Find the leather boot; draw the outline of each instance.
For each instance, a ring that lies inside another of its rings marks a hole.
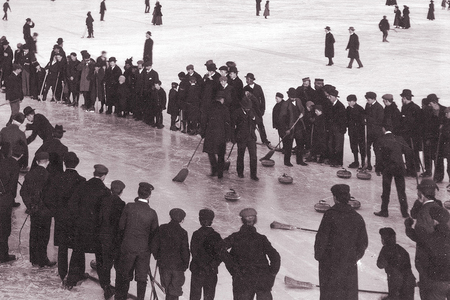
[[[146,291],[147,282],[143,281],[138,281],[137,284],[137,299],[140,300],[144,300],[145,295]]]

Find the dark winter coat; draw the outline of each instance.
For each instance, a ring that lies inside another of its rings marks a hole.
[[[240,100],[237,95],[236,91],[233,86],[232,86],[228,84],[224,89],[222,85],[221,87],[220,85],[219,92],[223,93],[224,98],[224,104],[229,110],[231,115],[235,109],[241,108],[240,107]]]
[[[106,5],[104,0],[103,0],[100,5],[100,14],[104,13],[107,9],[106,10]]]
[[[48,140],[48,139],[52,138],[54,129],[53,127],[45,116],[41,114],[35,114],[33,123],[26,124],[26,130],[32,130],[32,134],[27,138],[27,144],[29,144],[34,141],[37,136],[38,136],[44,141]]]
[[[395,8],[394,12],[395,14],[394,22],[393,25],[396,26],[401,26],[401,16],[402,12],[399,10],[401,9]]]
[[[435,231],[429,235],[425,243],[429,261],[426,271],[428,277],[431,281],[442,282],[450,282],[450,230],[447,224],[438,224]]]
[[[79,88],[78,83],[79,85],[81,73],[77,68],[80,63],[80,62],[77,58],[74,62],[71,58],[68,62],[68,65],[66,71],[66,75],[70,83],[74,85],[77,89],[78,90]]]
[[[411,102],[402,106],[401,111],[400,135],[410,144],[410,138],[417,138],[422,136],[423,120],[423,116],[421,108],[418,105],[411,101]]]
[[[156,71],[152,69],[149,71],[145,69],[144,68],[143,75],[143,92],[148,94],[152,91],[154,87],[154,83],[157,81],[159,81],[159,75]]]
[[[355,104],[353,108],[349,106],[346,109],[347,115],[347,119],[348,135],[357,138],[364,138],[365,132],[364,123],[365,125],[364,110],[359,104]]]
[[[158,89],[153,90],[152,95],[152,104],[153,102],[155,106],[158,111],[162,111],[162,110],[166,109],[167,100],[167,96],[166,93],[162,87],[158,90]]]
[[[222,104],[218,101],[214,101],[206,113],[202,114],[201,127],[202,136],[204,139],[203,152],[211,154],[216,154],[220,152],[221,146],[225,144],[229,140],[230,136],[230,115],[228,109]]]
[[[264,93],[260,85],[259,85],[255,83],[253,88],[247,84],[244,88],[244,92],[248,91],[254,95],[258,101],[258,105],[253,107],[253,108],[258,116],[261,117],[264,115],[266,107]]]
[[[375,102],[371,105],[368,103],[366,103],[365,110],[365,115],[367,123],[367,135],[369,136],[378,137],[384,134],[382,129],[383,125],[384,114],[384,110],[381,104],[377,102]]]
[[[151,244],[154,236],[159,225],[156,211],[151,208],[148,203],[140,201],[136,197],[134,201],[135,202],[127,203],[122,213],[119,224],[119,228],[123,233],[123,239],[121,247],[121,252],[124,254],[135,253],[137,254],[151,251]]]
[[[94,20],[92,16],[89,14],[86,19],[86,22],[85,22],[87,26],[88,29],[92,29],[93,28],[93,24]]]
[[[117,65],[112,68],[110,67],[106,68],[104,80],[105,82],[106,93],[107,101],[111,103],[113,105],[115,105],[118,98],[117,90],[119,85],[119,78],[122,74],[122,70]]]
[[[320,299],[353,300],[358,299],[357,263],[363,256],[368,244],[368,240],[366,228],[364,220],[349,204],[337,203],[325,212],[317,233],[314,246],[315,252],[315,258],[319,263]]]
[[[314,102],[315,98],[315,91],[309,86],[306,87],[302,85],[302,86],[297,87],[296,91],[297,93],[297,97],[301,99],[303,107],[306,108],[306,103],[309,101]]]
[[[77,171],[73,169],[66,169],[64,173],[57,174],[51,178],[48,189],[45,194],[44,202],[51,211],[55,219],[54,240],[54,246],[65,246],[73,248],[74,244],[75,231],[74,224],[76,220],[71,213],[69,207],[69,201],[77,188],[86,182],[85,178],[79,175]]]
[[[346,133],[346,127],[347,123],[346,116],[347,118],[346,111],[346,110],[343,104],[338,100],[336,100],[336,103],[332,106],[330,107],[330,111],[328,115],[325,116],[328,118],[327,122],[328,128],[336,128],[336,129],[339,133],[344,134]]]
[[[435,140],[437,141],[439,137],[440,127],[444,122],[445,118],[445,112],[444,114],[445,107],[439,104],[439,110],[435,111],[430,107],[423,109],[423,134],[424,142],[427,140]]]
[[[152,56],[153,46],[153,41],[151,38],[147,38],[149,39],[146,39],[144,46],[143,58],[144,62],[150,61],[148,62],[153,63],[153,59],[152,61],[153,55]]]
[[[222,239],[219,233],[218,233],[211,227],[202,227],[194,232],[191,239],[190,249],[192,256],[191,264],[190,265],[190,269],[193,274],[205,275],[214,274],[218,274],[218,267],[221,262],[221,260],[217,251],[218,246]]]
[[[8,45],[6,49],[3,50],[3,54],[1,58],[1,64],[3,71],[3,75],[6,79],[7,78],[11,75],[12,71],[12,65],[14,57],[13,51],[12,50],[10,46]]]
[[[30,50],[26,55],[22,55],[18,58],[18,62],[23,68],[23,70],[28,71],[26,72],[31,73],[39,64],[36,59],[35,55]]]
[[[63,144],[58,138],[53,138],[45,141],[38,149],[35,154],[42,152],[49,152],[49,164],[47,167],[48,172],[52,176],[57,173],[61,173],[64,171],[63,164],[64,157],[68,152],[68,147]],[[35,161],[32,163],[35,164]]]
[[[6,100],[10,101],[11,102],[15,102],[23,100],[24,97],[22,89],[22,79],[18,74],[17,76],[14,72],[5,80],[6,90]]]
[[[403,176],[405,173],[405,166],[403,158],[403,154],[409,153],[412,151],[406,143],[402,137],[398,137],[391,133],[387,133],[377,139],[374,145],[374,149],[376,156],[376,168],[375,168],[377,172],[385,172],[392,175],[397,176]]]
[[[326,35],[325,42],[325,57],[330,57],[330,58],[334,57],[334,46],[335,40],[333,34],[330,32],[329,31]]]
[[[127,110],[127,106],[130,100],[130,90],[126,83],[122,83],[124,84],[118,84],[117,89],[117,103],[120,108],[122,111],[126,111]]]
[[[104,198],[101,204],[100,217],[100,240],[108,244],[112,244],[116,249],[120,247],[120,244],[122,239],[121,235],[122,233],[119,229],[119,224],[121,216],[125,206],[125,202],[117,195],[112,195],[109,197]]]
[[[233,280],[234,289],[239,290],[239,285],[243,285],[251,288],[257,291],[270,291],[273,286],[275,278],[280,268],[281,260],[279,253],[273,247],[265,235],[259,234],[254,226],[243,225],[238,232],[232,234],[223,240],[223,249],[232,249],[228,252],[223,250],[221,257],[225,263],[228,270],[235,280]]]
[[[379,23],[379,27],[380,31],[388,31],[390,28],[389,22],[388,20],[383,18]]]
[[[187,231],[182,228],[178,222],[171,220],[169,223],[161,225],[158,229],[154,237],[152,244],[152,253],[158,262],[158,266],[162,269],[165,269],[177,271],[186,271],[189,265],[190,255]]]
[[[189,121],[195,122],[199,122],[200,118],[201,100],[201,89],[199,85],[197,84],[191,84],[187,86],[186,95],[183,107],[184,107],[185,114],[184,118],[188,120]]]
[[[27,41],[31,39],[32,39],[31,32],[31,28],[34,28],[35,24],[33,22],[30,26],[27,21],[23,27],[23,32],[24,40]]]
[[[251,140],[257,141],[257,138],[255,133],[257,121],[257,117],[254,111],[251,109],[248,111],[246,111],[242,108],[241,108],[234,111],[232,115],[231,121],[231,125],[233,140],[233,142],[241,143],[245,143]]]
[[[355,33],[351,34],[350,35],[349,40],[347,45],[346,50],[349,50],[348,54],[348,58],[359,59],[359,47],[360,45],[358,35]]]
[[[326,122],[324,114],[323,114],[319,116],[316,116],[309,121],[312,123],[312,145],[311,154],[314,155],[320,155],[320,156],[324,155],[327,148],[326,139]]]
[[[442,157],[449,159],[450,159],[450,119],[448,119],[446,118],[443,126],[441,129],[441,137],[442,153]]]
[[[10,124],[3,128],[0,132],[0,146],[2,154],[9,158],[12,154],[12,150],[14,146],[18,144],[22,146],[28,154],[28,150],[25,133],[15,124]],[[7,149],[9,152],[5,153]]]
[[[242,80],[237,76],[235,79],[230,79],[228,83],[232,86],[233,86],[236,91],[237,96],[240,101],[244,95],[244,88]]]
[[[410,14],[409,7],[405,7],[403,10],[403,26],[406,30],[407,29],[411,27],[410,23],[410,19],[409,14]]]
[[[399,135],[400,131],[401,121],[401,114],[395,102],[394,101],[391,105],[387,106],[385,106],[384,111],[383,123],[383,127],[390,127],[393,129],[391,130],[395,135]]]
[[[105,82],[104,80],[106,67],[102,67],[97,70],[93,70],[92,76],[90,76],[90,93],[93,101],[95,101],[95,99],[99,99],[99,100],[104,102],[105,100]]]
[[[275,104],[272,111],[272,126],[274,129],[278,129],[281,128],[280,120],[279,116],[281,112],[281,107],[282,107],[285,100],[283,100],[278,103]]]
[[[16,159],[11,157],[0,159],[0,210],[8,210],[12,209],[17,192],[17,188],[18,184],[20,167]],[[9,224],[11,224],[11,220],[9,220]]]
[[[180,107],[178,101],[178,91],[175,89],[171,89],[169,92],[169,98],[167,108],[167,113],[170,115],[177,116],[179,115]]]
[[[286,101],[282,102],[282,105],[280,109],[279,120],[280,127],[279,128],[280,132],[286,134],[287,129],[292,131],[289,136],[292,137],[301,138],[304,136],[305,126],[303,119],[305,115],[305,109],[302,104],[301,99],[297,98],[292,99],[290,98]],[[296,124],[295,123],[300,116],[300,115],[304,115],[300,119]],[[295,124],[292,130],[290,128]],[[293,101],[295,104],[294,106]]]
[[[27,209],[31,215],[51,216],[51,212],[45,204],[43,200],[45,191],[48,185],[48,180],[49,174],[47,170],[43,167],[39,165],[33,168],[25,175],[25,179],[20,190],[20,194],[25,205]]]
[[[219,77],[220,79],[220,74],[218,73],[214,73],[211,77],[207,73],[203,78],[203,83],[201,86],[202,90],[201,99],[201,108],[202,112],[206,111],[213,102],[215,102],[215,97],[217,93],[220,88]]]
[[[74,193],[69,202],[70,211],[75,221],[75,242],[74,249],[87,253],[96,253],[100,251],[101,245],[99,238],[100,228],[100,213],[102,201],[111,194],[108,188],[104,185],[103,181],[99,178],[94,177],[81,185]]]

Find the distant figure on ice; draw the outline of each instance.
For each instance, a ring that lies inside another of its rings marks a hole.
[[[145,9],[145,13],[149,13],[150,11],[150,1],[149,0],[145,0],[145,7],[146,5]]]
[[[409,13],[410,15],[409,7],[405,5],[404,4],[403,15],[403,28],[406,29],[410,28],[410,20]]]
[[[446,0],[442,0],[441,5],[443,10],[445,10],[446,6],[446,2],[448,2]]]
[[[399,28],[400,27],[402,22],[401,17],[401,12],[398,6],[396,5],[394,10],[395,16],[393,26],[394,24],[395,28]]]
[[[256,0],[256,16],[259,16],[259,14],[261,10],[261,1],[263,0]]]
[[[151,33],[152,32],[148,31],[146,33],[146,41],[145,41],[143,57],[144,62],[148,62],[151,64],[153,64],[152,56],[153,46],[153,41],[151,38]]]
[[[345,184],[338,184],[331,187],[331,191],[333,195],[335,205],[325,212],[318,230],[315,240],[314,251],[315,249],[315,258],[319,263],[320,299],[358,300],[358,270],[357,263],[363,256],[368,245],[368,238],[364,219],[347,203],[350,199],[350,187]]]
[[[350,35],[348,44],[345,50],[349,50],[348,57],[350,60],[349,64],[347,68],[352,68],[353,60],[354,62],[355,58],[358,64],[358,68],[362,68],[363,66],[362,62],[360,61],[359,54],[359,39],[355,32],[355,31],[354,27],[349,27],[349,31]]]
[[[162,6],[159,1],[156,1],[153,13],[152,24],[155,25],[162,25],[162,17],[163,15],[161,10]]]
[[[31,28],[34,28],[35,25],[33,21],[29,18],[28,19],[27,17],[26,22],[23,27],[23,34],[25,42],[25,44],[30,44],[33,39],[31,35]]]
[[[94,38],[93,33],[93,24],[94,20],[92,16],[90,10],[87,14],[86,23],[88,34],[88,38]]]
[[[325,57],[327,57],[329,61],[327,65],[328,66],[330,66],[334,64],[333,62],[334,52],[334,46],[335,40],[333,35],[331,32],[331,28],[328,26],[326,26],[325,29],[326,34],[325,43]]]
[[[434,4],[433,0],[431,0],[429,6],[428,14],[427,15],[427,19],[429,20],[433,20],[435,19],[434,12]]]
[[[9,5],[9,0],[6,0],[6,1],[3,5],[4,16],[3,16],[2,20],[6,20],[6,21],[8,20],[7,15],[7,10],[9,9],[11,12],[11,9]]]
[[[269,17],[270,15],[269,4],[269,0],[267,0],[265,5],[265,9],[263,14],[265,18],[266,20],[268,15]]]
[[[107,10],[106,7],[105,0],[103,0],[102,2],[101,0],[100,9],[100,14],[101,16],[100,21],[104,21],[104,19],[105,11]]]
[[[393,5],[397,5],[397,1],[395,0],[386,0],[386,4],[384,4],[390,6]]]
[[[388,21],[386,16],[383,16],[383,19],[379,22],[379,26],[380,32],[381,30],[383,34],[383,38],[382,42],[388,42],[387,38],[389,29],[390,29],[390,25]]]

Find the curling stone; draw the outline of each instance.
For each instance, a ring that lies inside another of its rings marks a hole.
[[[446,209],[450,210],[450,201],[445,201],[444,204],[443,204]]]
[[[275,165],[275,161],[271,159],[263,159],[265,160],[261,160],[261,164],[265,167],[273,167]]]
[[[97,265],[96,260],[91,260],[90,265],[90,266],[93,270],[97,270]]]
[[[232,202],[239,200],[240,198],[239,194],[234,190],[233,189],[229,189],[231,190],[225,194],[225,199],[228,201],[234,201]]]
[[[326,202],[325,200],[320,200],[319,203],[318,203],[314,205],[314,209],[318,212],[319,212],[323,213],[329,209],[330,209],[331,206],[327,203]]]
[[[293,177],[292,177],[288,175],[284,174],[278,178],[278,181],[283,184],[292,184],[293,182]]]
[[[350,197],[350,199],[348,203],[354,210],[355,208],[355,210],[360,208],[361,206],[361,205],[360,201],[356,200],[354,197]]]
[[[358,171],[356,176],[357,176],[358,179],[365,180],[369,180],[371,179],[371,175],[367,170],[363,169],[359,171]]]
[[[351,172],[345,169],[341,169],[343,170],[338,170],[337,173],[337,177],[346,179],[351,178],[352,174]]]

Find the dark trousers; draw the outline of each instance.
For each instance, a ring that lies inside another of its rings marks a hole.
[[[363,67],[363,65],[359,58],[351,58],[348,66],[350,68],[352,68],[352,65],[355,59],[356,59],[357,62],[359,67]]]
[[[129,288],[130,282],[133,278],[133,271],[135,274],[135,280],[139,283],[146,283],[149,270],[150,256],[150,252],[132,253],[124,253],[122,252],[117,264],[116,287],[116,291],[115,300],[126,300]],[[145,295],[145,289],[142,291],[144,295],[139,295],[142,299]]]
[[[5,260],[7,259],[9,254],[8,239],[11,233],[11,220],[12,208],[10,207],[0,207],[0,262],[1,260]]]
[[[350,145],[350,147],[352,152],[354,156],[354,161],[359,162],[358,155],[359,153],[361,157],[361,161],[362,165],[364,165],[366,153],[365,141],[364,136],[364,132],[360,133],[352,133],[351,135],[349,131]]]
[[[198,274],[192,273],[191,278],[190,295],[189,300],[201,300],[202,291],[203,289],[203,300],[214,300],[215,296],[215,292],[217,283],[217,274]]]
[[[67,274],[69,269],[68,252],[68,247],[66,246],[62,246],[62,245],[58,247],[58,273],[62,281],[63,281]]]
[[[265,144],[266,143],[268,143],[267,136],[263,122],[262,117],[261,115],[260,118],[257,118],[257,123],[256,123],[260,136],[261,142]]]
[[[406,195],[405,190],[405,179],[403,175],[392,174],[388,172],[383,172],[382,177],[382,184],[383,190],[381,198],[382,199],[381,210],[383,212],[388,212],[388,205],[390,200],[390,196],[392,179],[394,178],[402,214],[407,213],[408,211],[408,207]]]
[[[76,285],[77,282],[83,278],[85,271],[85,254],[84,252],[79,250],[80,249],[74,249],[71,256],[68,273],[67,278],[67,283],[70,285]]]
[[[165,289],[167,295],[166,299],[176,299],[183,294],[182,289],[183,284],[184,286],[185,278],[184,271],[170,270],[171,269],[160,268],[160,272],[161,284]]]
[[[70,101],[70,95],[72,95],[72,98],[73,102],[78,103],[79,97],[79,90],[78,85],[79,87],[79,82],[70,81],[69,79],[68,85],[69,89],[69,92],[68,97]]]
[[[233,277],[233,282],[232,280],[233,288],[233,300],[253,300],[256,294],[256,299],[259,300],[272,300],[273,298],[270,289],[268,290],[258,290],[254,288],[254,287],[243,282],[242,278],[238,277],[239,278]]]
[[[443,159],[437,159],[436,161],[436,156],[438,141],[438,139],[428,139],[424,141],[424,150],[423,148],[424,158],[425,172],[429,174],[433,174],[433,162],[435,162],[435,172],[435,177],[442,177],[441,180],[443,179],[444,172],[444,168]],[[436,175],[440,174],[441,175],[437,176]]]
[[[367,154],[367,162],[370,167],[371,165],[371,147],[376,141],[378,137],[377,135],[372,134],[368,134],[367,139],[367,150],[366,148]]]
[[[223,176],[224,165],[225,159],[226,147],[226,143],[224,143],[219,146],[219,150],[217,154],[213,153],[208,153],[209,161],[210,161],[211,169],[212,174],[216,174],[219,176]]]
[[[93,31],[94,33],[93,29],[93,26],[87,26],[88,36],[89,37],[93,37]]]
[[[389,297],[393,299],[410,300],[414,300],[414,291],[416,283],[414,275],[411,272],[406,274],[401,272],[398,269],[394,269],[387,274],[388,280],[388,285]],[[425,297],[421,299],[426,299]]]
[[[252,177],[256,177],[257,173],[257,160],[256,141],[252,139],[249,139],[249,140],[245,142],[241,142],[237,143],[238,154],[237,159],[237,164],[236,169],[238,174],[243,174],[244,168],[244,160],[245,150],[248,149],[249,156],[250,160],[250,173]]]
[[[146,5],[145,9],[145,13],[149,13],[150,11],[150,6],[148,5]]]
[[[88,109],[92,107],[93,107],[93,103],[91,97],[91,92],[89,91],[83,91],[82,94],[83,92],[84,101],[85,105],[84,103],[86,109]]]
[[[293,143],[294,139],[296,143],[296,162],[299,163],[303,161],[303,150],[305,145],[305,141],[303,137],[304,136],[293,136],[289,135],[283,139],[284,159],[284,163],[290,163],[290,159],[292,154]]]
[[[382,30],[383,34],[383,42],[387,41],[388,34],[388,30]]]
[[[100,20],[100,21],[104,21],[104,17],[105,13],[104,11],[102,12],[100,12],[101,17]]]
[[[47,246],[49,241],[50,235],[50,231],[52,216],[45,216],[38,214],[30,216],[31,225],[30,228],[29,246],[30,256],[30,262],[33,264],[37,264],[42,267],[48,263],[47,250]]]
[[[4,15],[2,19],[3,20],[8,20],[7,11],[4,11]]]
[[[343,152],[344,138],[344,134],[339,132],[337,128],[333,127],[331,127],[329,132],[328,139],[328,152],[331,163],[339,165],[343,165]]]
[[[161,108],[157,108],[157,110],[155,114],[155,118],[156,120],[155,124],[158,126],[164,125],[163,124],[163,115],[162,110]]]
[[[408,174],[412,174],[417,172],[420,171],[420,160],[419,151],[421,147],[421,142],[420,138],[413,138],[407,137],[405,136],[404,138],[406,142],[413,151],[411,153],[410,151],[405,154],[405,160],[407,172]]]
[[[106,239],[101,240],[101,252],[96,254],[97,272],[98,273],[101,287],[104,288],[110,285],[111,281],[111,270],[115,262],[118,257],[118,247],[114,244],[112,240]]]

